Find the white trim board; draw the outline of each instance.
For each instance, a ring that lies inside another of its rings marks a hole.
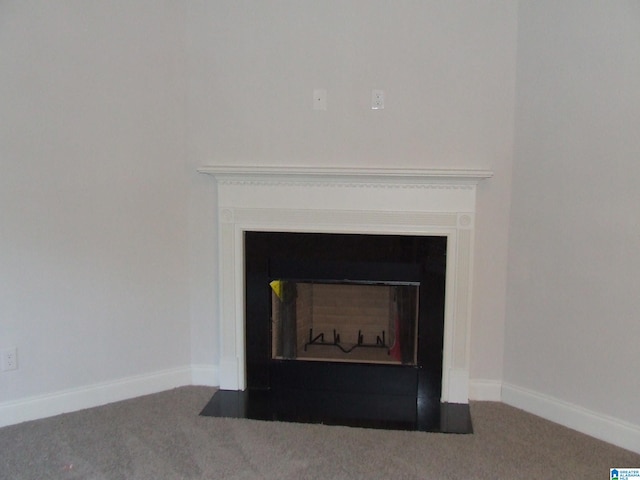
[[[487,401],[500,402],[502,398],[502,382],[498,380],[484,379],[470,379],[469,384],[469,400],[474,401]]]
[[[200,385],[215,386],[218,382],[218,368],[214,366],[195,365],[171,369],[104,382],[76,388],[63,390],[12,401],[0,403],[0,427],[53,416],[61,414],[99,406],[188,385]]]
[[[220,385],[219,372],[219,367],[215,365],[208,365],[191,365],[191,385],[217,387]]]
[[[508,383],[502,383],[502,402],[556,423],[612,444],[635,452],[640,453],[640,425],[632,424],[610,416],[601,414],[571,403]]]

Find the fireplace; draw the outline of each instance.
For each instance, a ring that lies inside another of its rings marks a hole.
[[[280,407],[285,411],[299,410],[301,405],[325,408],[343,403],[361,411],[353,396],[354,383],[383,415],[382,422],[401,428],[411,423],[414,429],[434,430],[434,421],[444,425],[452,416],[440,407],[468,405],[469,331],[476,184],[492,172],[467,170],[411,170],[217,166],[200,168],[217,179],[219,236],[220,350],[220,388],[227,392],[246,392],[221,401],[241,416],[267,417]],[[333,323],[321,315],[305,315],[303,309],[320,311],[344,297],[352,299],[350,308],[368,308],[368,320],[346,326],[336,311]],[[302,385],[310,385],[298,404],[292,405],[288,395]],[[260,402],[248,402],[247,392],[272,392]],[[439,414],[407,422],[407,417],[418,416],[421,409]],[[329,244],[309,244],[310,237],[330,239]],[[303,411],[297,420],[322,421]],[[265,237],[275,252],[254,241]],[[395,250],[402,253],[396,257],[379,254]],[[375,305],[356,307],[367,299]],[[296,295],[295,308],[286,298]],[[398,303],[402,303],[402,319],[398,318]],[[252,257],[258,258],[258,267],[251,266]],[[349,259],[338,252],[354,253]],[[420,252],[408,259],[406,252]],[[374,247],[361,247],[372,240]]]

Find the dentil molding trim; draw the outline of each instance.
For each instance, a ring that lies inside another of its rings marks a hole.
[[[479,181],[493,177],[493,172],[489,170],[477,169],[444,169],[438,168],[416,169],[386,168],[350,167],[273,166],[204,165],[198,168],[198,172],[214,176],[219,182],[249,184],[253,183],[264,184],[301,183],[312,182],[308,185],[325,186],[350,184],[346,186],[379,186],[383,187],[398,186],[422,186],[447,185],[460,188],[466,185],[476,185]]]

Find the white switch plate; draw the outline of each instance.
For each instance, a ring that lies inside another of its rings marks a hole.
[[[376,89],[372,90],[372,99],[371,108],[374,110],[384,109],[384,91],[379,89]]]
[[[327,93],[326,89],[313,89],[313,110],[327,110]]]

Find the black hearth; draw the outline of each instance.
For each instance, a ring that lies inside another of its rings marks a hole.
[[[245,232],[245,314],[247,391],[218,391],[202,414],[207,415],[429,431],[471,432],[468,405],[440,404],[441,393],[447,239],[443,236],[376,235],[266,232]]]

